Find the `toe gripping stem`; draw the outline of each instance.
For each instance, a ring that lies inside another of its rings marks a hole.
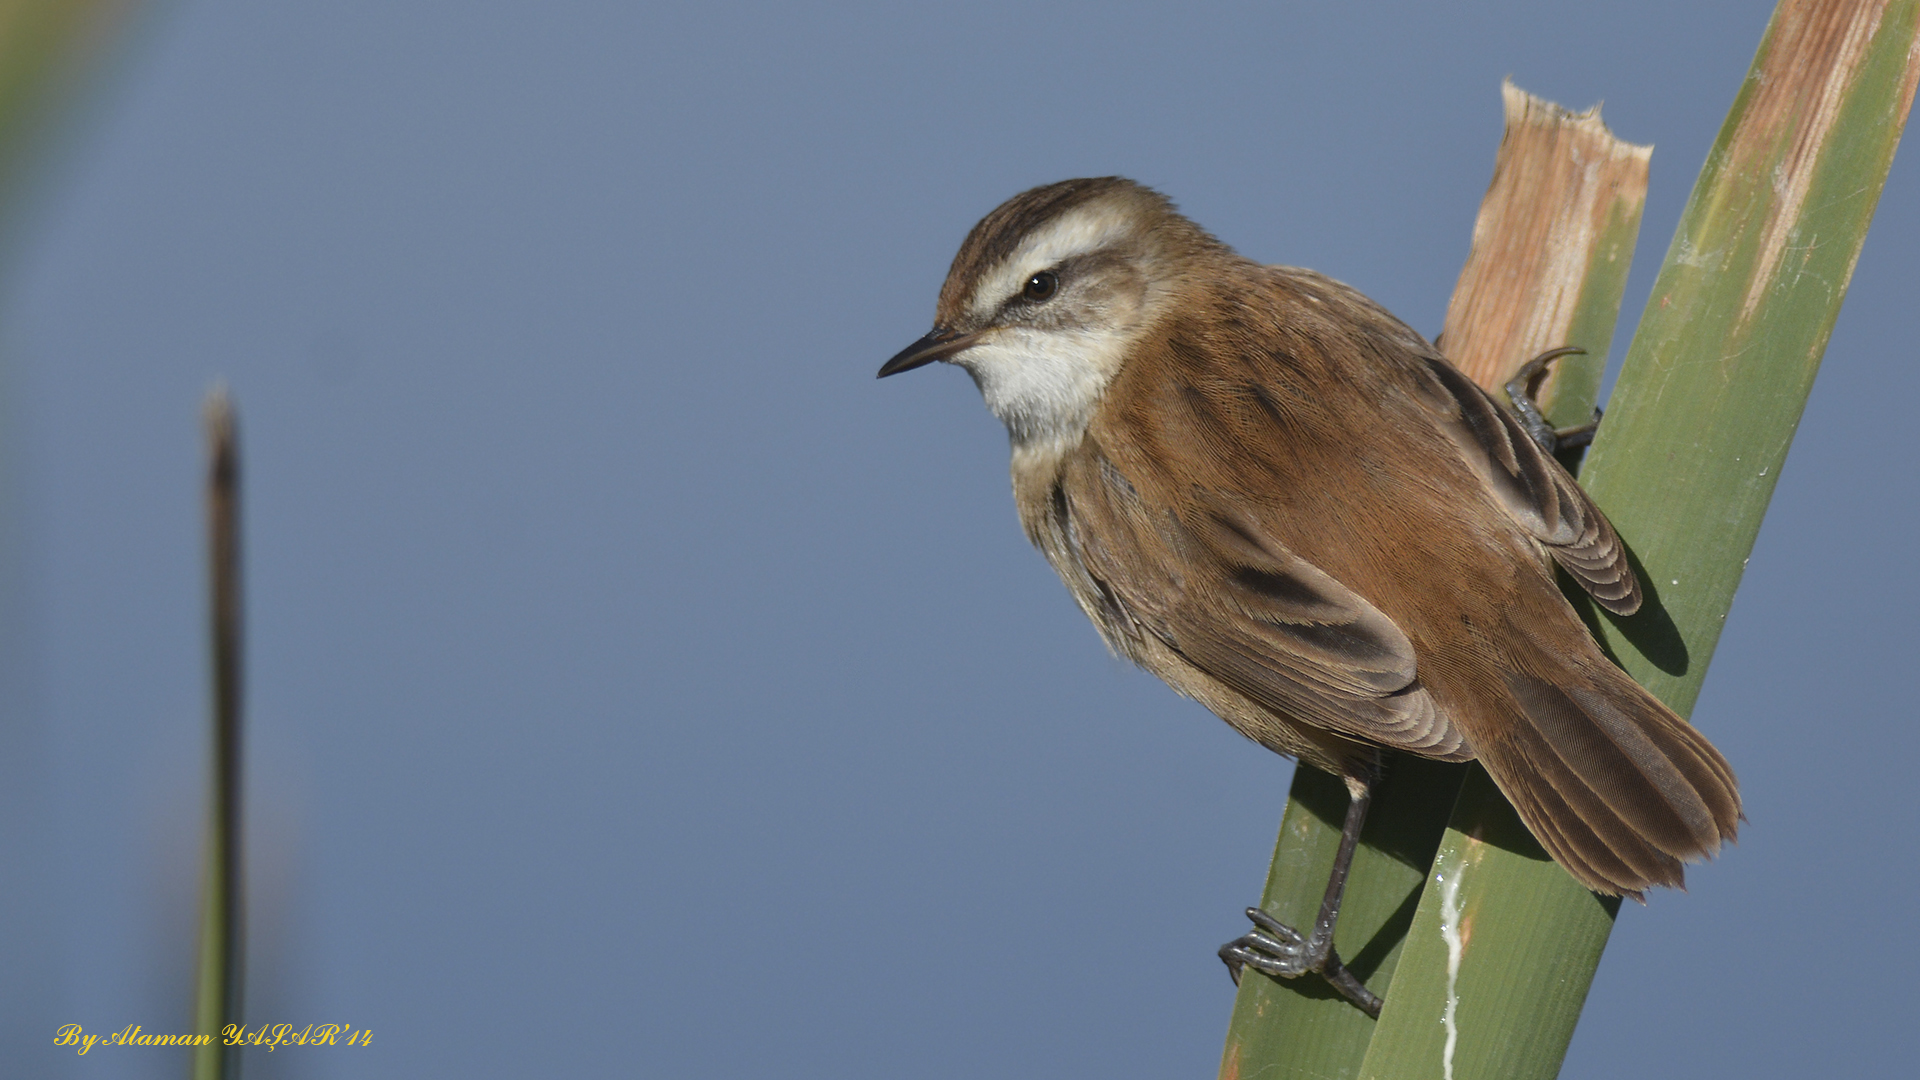
[[[1342,964],[1333,946],[1334,931],[1351,865],[1371,800],[1370,782],[1349,780],[1353,793],[1343,826],[1339,847],[1319,912],[1311,934],[1303,935],[1258,908],[1248,908],[1246,913],[1257,929],[1220,948],[1219,955],[1237,985],[1243,968],[1250,967],[1269,976],[1290,979],[1317,971],[1336,991],[1371,1017],[1378,1018],[1383,1002]]]
[[[1534,442],[1549,454],[1585,446],[1591,443],[1601,418],[1601,410],[1596,408],[1592,419],[1587,423],[1563,429],[1556,429],[1547,421],[1534,396],[1539,382],[1552,362],[1566,355],[1585,355],[1585,350],[1576,346],[1566,346],[1543,352],[1523,365],[1504,386],[1517,418]]]

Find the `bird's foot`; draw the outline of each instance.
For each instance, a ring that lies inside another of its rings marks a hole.
[[[1584,354],[1585,350],[1576,346],[1568,346],[1543,352],[1522,366],[1508,382],[1505,388],[1520,423],[1537,445],[1550,454],[1586,446],[1591,443],[1603,413],[1596,407],[1592,420],[1584,424],[1556,430],[1546,419],[1534,397],[1538,382],[1553,361],[1567,355]]]
[[[1257,929],[1221,947],[1219,955],[1237,985],[1240,981],[1242,968],[1250,968],[1272,977],[1290,979],[1313,973],[1321,974],[1335,990],[1369,1016],[1378,1019],[1382,1000],[1369,991],[1341,962],[1332,945],[1331,926],[1307,936],[1280,922],[1258,908],[1247,908],[1246,913]]]

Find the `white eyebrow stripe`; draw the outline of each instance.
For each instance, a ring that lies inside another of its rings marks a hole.
[[[1019,290],[1032,275],[1073,257],[1101,249],[1128,230],[1132,220],[1119,205],[1107,200],[1100,200],[1068,212],[1051,224],[1027,237],[1011,255],[992,271],[983,276],[970,299],[969,312],[976,319],[984,321],[1009,297]]]

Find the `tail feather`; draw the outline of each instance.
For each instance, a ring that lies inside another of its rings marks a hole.
[[[1652,885],[1680,885],[1684,874],[1678,860],[1648,843],[1592,789],[1533,727],[1521,724],[1514,742],[1518,768],[1501,769],[1508,762],[1506,754],[1483,758],[1496,781],[1514,802],[1524,821],[1554,857],[1589,888],[1612,894],[1638,895]],[[1586,875],[1579,872],[1577,866],[1587,867]]]
[[[1530,830],[1557,862],[1586,887],[1610,894],[1622,894],[1637,897],[1655,881],[1647,874],[1628,865],[1572,808],[1550,783],[1532,785],[1501,786]]]
[[[1560,658],[1564,678],[1552,682],[1515,671],[1506,675],[1514,713],[1488,739],[1473,740],[1479,758],[1539,841],[1577,879],[1597,892],[1636,895],[1651,885],[1680,886],[1685,882],[1682,863],[1709,857],[1734,836],[1740,815],[1737,786],[1730,768],[1710,743],[1618,669],[1595,657],[1591,663]]]
[[[1557,757],[1579,778],[1565,794],[1578,806],[1589,791],[1607,804],[1605,810],[1581,813],[1603,833],[1623,827],[1668,855],[1678,856],[1717,845],[1717,834],[1708,807],[1682,773],[1633,719],[1616,709],[1608,699],[1578,686],[1567,690],[1531,676],[1513,673],[1506,679],[1527,721]]]
[[[1681,771],[1691,785],[1708,803],[1720,840],[1735,839],[1738,824],[1743,818],[1736,779],[1728,763],[1698,731],[1676,716],[1672,716],[1674,723],[1649,729],[1647,733],[1661,750]]]

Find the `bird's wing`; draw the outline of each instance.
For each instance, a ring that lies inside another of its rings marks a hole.
[[[1639,609],[1642,594],[1619,537],[1599,509],[1560,464],[1537,446],[1508,411],[1495,403],[1486,391],[1455,369],[1431,344],[1372,300],[1348,286],[1311,271],[1294,268],[1269,268],[1269,284],[1294,304],[1289,316],[1296,321],[1321,317],[1324,311],[1338,311],[1343,318],[1318,331],[1327,338],[1345,337],[1345,346],[1408,378],[1429,418],[1455,442],[1463,458],[1507,512],[1602,606],[1617,614],[1630,615]]]
[[[1436,759],[1470,758],[1473,753],[1418,680],[1413,647],[1404,631],[1374,605],[1279,542],[1254,513],[1219,496],[1197,495],[1200,511],[1183,519],[1151,510],[1117,468],[1089,444],[1064,471],[1053,501],[1058,523],[1105,611],[1096,620],[1153,636],[1189,663],[1267,709],[1308,724]]]
[[[1559,463],[1537,446],[1508,411],[1498,406],[1484,390],[1444,360],[1430,357],[1424,361],[1431,380],[1424,396],[1440,424],[1500,503],[1602,607],[1621,615],[1633,614],[1641,604],[1641,592],[1619,537],[1599,509]]]

